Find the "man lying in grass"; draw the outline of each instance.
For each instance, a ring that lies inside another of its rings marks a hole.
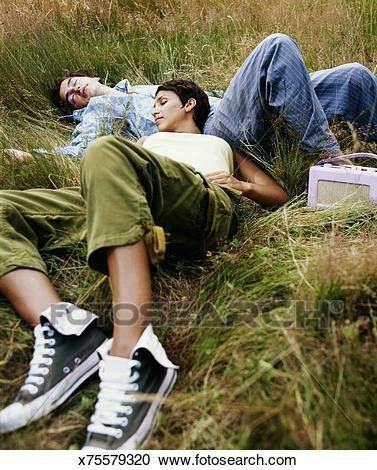
[[[272,118],[280,117],[293,130],[302,149],[309,152],[323,151],[329,156],[341,154],[339,144],[329,128],[329,122],[339,117],[353,124],[361,140],[377,142],[377,78],[365,67],[357,63],[349,64],[309,74],[297,44],[288,36],[281,34],[273,34],[260,43],[251,53],[232,80],[222,99],[210,97],[211,112],[204,126],[203,133],[221,137],[234,148],[242,148],[245,143],[258,149],[269,150],[274,135],[271,126]],[[119,131],[119,122],[124,121],[123,134],[134,140],[157,131],[156,126],[150,115],[157,86],[141,86],[131,87],[127,80],[120,81],[114,88],[102,84],[98,78],[81,71],[70,73],[57,82],[52,94],[54,103],[62,107],[65,113],[72,113],[76,119],[81,121],[74,130],[72,142],[66,147],[57,148],[56,152],[78,158],[90,142],[103,132],[107,134],[114,132],[113,124]]]
[[[82,161],[80,189],[0,191],[0,221],[2,228],[0,239],[0,289],[25,321],[34,327],[35,347],[28,375],[13,403],[0,413],[0,430],[4,432],[17,429],[46,414],[62,403],[87,378],[99,370],[101,385],[95,410],[88,428],[85,448],[128,449],[143,445],[153,426],[154,418],[163,398],[169,393],[176,379],[176,367],[168,358],[164,349],[153,332],[148,316],[152,300],[151,279],[151,264],[183,249],[192,256],[198,256],[230,236],[234,223],[234,208],[241,195],[268,207],[279,206],[287,202],[287,194],[275,181],[219,137],[203,135],[202,130],[210,109],[207,94],[192,82],[179,80],[167,82],[158,88],[152,114],[159,132],[143,139],[140,143],[133,143],[122,137],[108,136],[97,139],[89,147]],[[78,240],[87,229],[88,266],[111,277],[114,310],[113,341],[109,345],[104,334],[96,325],[95,315],[62,300],[47,276],[46,267],[37,249],[47,246],[65,246]],[[99,365],[98,347],[102,360]],[[165,233],[169,236],[165,246]]]
[[[288,36],[281,34],[273,34],[260,43],[251,53],[232,80],[222,99],[210,97],[211,112],[202,132],[223,138],[234,148],[240,148],[243,142],[266,150],[274,136],[271,127],[271,117],[280,117],[294,131],[303,150],[311,152],[317,151],[326,152],[329,156],[339,154],[339,144],[329,128],[328,122],[340,117],[353,124],[362,140],[377,142],[377,78],[370,70],[358,63],[349,64],[309,74],[297,44]],[[71,144],[58,151],[78,158],[89,142],[102,131],[111,132],[111,124],[113,120],[125,119],[125,134],[133,139],[156,132],[155,124],[150,116],[156,86],[131,87],[127,80],[123,80],[113,88],[101,84],[98,77],[77,76],[73,74],[57,82],[53,95],[55,103],[62,106],[67,113],[80,109],[85,111],[76,114],[81,120],[74,133]]]

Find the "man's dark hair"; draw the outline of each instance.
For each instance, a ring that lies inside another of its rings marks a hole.
[[[97,77],[98,75],[89,70],[83,69],[79,69],[71,71],[65,70],[62,76],[56,79],[53,86],[50,91],[50,96],[51,100],[56,107],[60,109],[63,113],[67,114],[71,113],[75,108],[68,103],[63,102],[60,97],[60,88],[63,81],[68,78],[73,77]]]
[[[160,85],[157,89],[156,96],[159,91],[173,91],[180,99],[180,100],[184,106],[190,98],[194,98],[196,101],[196,105],[194,108],[193,118],[195,123],[202,132],[210,111],[209,98],[202,88],[192,81],[188,80],[170,80]]]

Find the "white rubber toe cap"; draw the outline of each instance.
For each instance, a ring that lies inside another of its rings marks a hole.
[[[20,403],[13,403],[1,411],[0,412],[0,434],[15,430],[22,427],[26,425],[28,421],[27,413],[24,406]]]

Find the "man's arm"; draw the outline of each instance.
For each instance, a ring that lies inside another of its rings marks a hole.
[[[237,150],[233,150],[235,173],[239,179],[231,175],[224,172],[213,172],[205,176],[209,182],[227,186],[240,191],[242,195],[256,202],[264,207],[277,207],[285,204],[288,200],[288,195],[276,181],[255,164],[245,157],[243,153]]]
[[[80,158],[87,147],[95,138],[99,136],[101,129],[101,123],[103,128],[103,123],[105,116],[105,111],[103,106],[94,106],[90,103],[83,113],[82,120],[76,127],[73,132],[71,141],[69,145],[62,147],[58,147],[54,149],[56,153],[66,155],[75,158]]]

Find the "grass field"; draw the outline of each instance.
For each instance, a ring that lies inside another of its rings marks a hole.
[[[271,171],[289,191],[292,199],[288,206],[271,213],[246,202],[242,208],[243,221],[234,240],[200,264],[179,263],[159,268],[154,281],[156,300],[167,304],[166,320],[157,330],[172,360],[180,365],[179,380],[160,414],[148,448],[201,449],[371,449],[377,442],[376,344],[377,260],[376,248],[377,212],[373,206],[363,205],[316,212],[305,207],[305,190],[309,163],[293,143],[280,139]],[[191,77],[209,90],[223,89],[252,48],[265,36],[277,31],[289,34],[300,43],[309,71],[357,61],[377,73],[377,3],[373,0],[216,0],[19,0],[2,0],[0,7],[0,148],[51,149],[68,141],[73,126],[61,119],[48,100],[48,88],[63,69],[93,68],[111,84],[126,77],[134,84],[155,83],[174,77]],[[1,437],[0,449],[76,449],[82,446],[97,391],[97,380],[93,380],[51,415],[17,432]],[[95,310],[109,332],[111,294],[107,282],[85,266],[85,246],[81,244],[63,253],[44,252],[52,277],[64,299]],[[32,332],[23,325],[5,299],[0,297],[0,407],[9,403],[26,376],[32,343]],[[37,157],[29,164],[10,160],[0,154],[0,185],[1,189],[73,186],[78,182],[78,163],[59,157]],[[341,129],[335,129],[344,150],[356,148],[377,151],[375,146],[356,141]],[[176,302],[187,307],[178,316]]]

